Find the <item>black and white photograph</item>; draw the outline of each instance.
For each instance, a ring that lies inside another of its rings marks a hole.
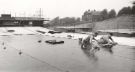
[[[135,0],[0,0],[0,72],[135,72]]]

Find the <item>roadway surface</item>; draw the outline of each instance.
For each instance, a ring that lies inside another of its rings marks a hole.
[[[121,45],[117,45],[115,46],[111,49],[102,48],[98,51],[94,53],[90,53],[89,50],[87,50],[81,49],[77,39],[69,39],[61,35],[63,37],[58,37],[59,35],[57,34],[55,35],[54,33],[53,35],[49,34],[46,35],[41,33],[39,33],[35,30],[43,30],[47,31],[47,29],[41,28],[23,28],[19,27],[21,28],[0,28],[1,33],[0,34],[0,72],[135,72],[135,46]],[[59,40],[63,40],[64,42],[64,44],[59,44],[55,45],[49,44],[44,41],[49,40],[54,40],[52,39]],[[7,32],[7,30],[12,30],[12,29],[16,31],[14,32]],[[53,37],[56,36],[58,36],[57,37]]]

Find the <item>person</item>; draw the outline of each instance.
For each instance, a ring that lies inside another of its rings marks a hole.
[[[105,45],[109,44],[113,44],[117,42],[114,42],[114,41],[112,37],[114,35],[111,33],[106,34],[108,35],[103,35],[98,42],[100,44],[107,44]]]
[[[92,41],[95,40],[93,41],[98,41],[94,38],[97,37],[98,33],[94,33],[89,35],[85,38],[83,39],[82,40],[81,48],[87,48],[87,47],[92,45]]]

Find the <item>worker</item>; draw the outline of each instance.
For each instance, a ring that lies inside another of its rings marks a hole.
[[[106,34],[108,35],[103,35],[100,39],[99,41],[98,39],[99,44],[113,44],[117,42],[114,42],[114,41],[112,37],[114,35],[111,33]]]
[[[98,41],[94,38],[97,37],[98,33],[94,33],[89,35],[85,38],[83,39],[82,40],[81,48],[87,48],[87,47],[92,45],[92,40]]]

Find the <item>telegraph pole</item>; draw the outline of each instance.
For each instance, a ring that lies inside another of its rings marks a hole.
[[[42,9],[40,7],[39,12],[39,17],[42,18],[43,14],[42,13]]]

